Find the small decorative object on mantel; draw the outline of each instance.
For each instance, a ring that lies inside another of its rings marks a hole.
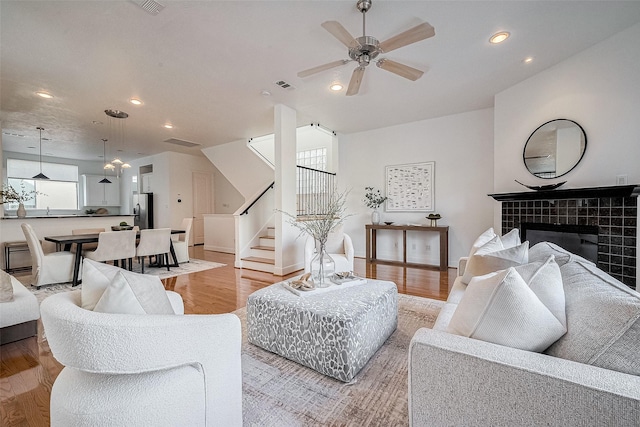
[[[535,191],[552,190],[558,188],[567,182],[567,181],[560,182],[558,183],[545,185],[537,186],[533,186],[527,185],[522,183],[517,180],[513,180],[523,186]]]
[[[437,220],[441,219],[441,215],[437,213],[433,214],[429,214],[426,218],[430,220],[430,226],[432,227],[436,227],[437,225]]]
[[[372,224],[376,225],[380,223],[380,215],[377,209],[389,198],[386,196],[382,196],[381,192],[373,187],[365,187],[366,192],[363,201],[367,207],[373,209],[371,217]]]

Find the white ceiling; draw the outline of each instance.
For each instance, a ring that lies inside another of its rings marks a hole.
[[[187,148],[162,142],[171,137],[209,146],[273,133],[273,104],[283,103],[297,110],[300,125],[317,122],[340,133],[350,133],[493,106],[493,95],[640,21],[640,1],[375,1],[367,17],[367,33],[382,41],[425,20],[435,27],[437,36],[388,53],[389,58],[427,72],[414,83],[371,65],[367,70],[358,96],[348,97],[328,90],[329,83],[340,81],[347,87],[355,62],[300,80],[296,72],[347,57],[347,49],[319,25],[326,20],[337,20],[356,37],[361,35],[362,19],[353,1],[158,1],[167,7],[154,17],[131,1],[0,1],[0,95],[3,150],[37,154],[38,126],[44,126],[43,155],[94,161],[102,154],[101,138],[110,138],[108,117],[102,112],[108,108],[127,111],[125,160],[166,151],[200,154],[199,148]],[[511,31],[511,37],[502,45],[489,45],[488,38],[499,30]],[[56,97],[48,100],[34,96],[36,90],[46,90]],[[296,86],[292,91],[274,85],[280,79]],[[135,107],[127,102],[132,97],[143,99],[144,105]],[[161,126],[168,121],[176,127],[170,131]],[[531,64],[521,62],[527,55],[535,58]],[[263,89],[272,93],[272,97],[261,96]]]

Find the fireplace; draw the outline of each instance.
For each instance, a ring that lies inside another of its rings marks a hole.
[[[608,187],[495,194],[489,195],[502,203],[501,223],[503,233],[515,228],[520,228],[522,238],[529,240],[532,247],[536,239],[546,240],[548,236],[556,240],[551,241],[596,263],[598,267],[632,288],[636,289],[637,277],[637,244],[638,212],[637,197],[640,190],[639,186],[617,186]],[[575,243],[575,238],[588,256],[564,245]],[[597,252],[594,260],[593,253],[595,247]],[[584,242],[580,243],[581,235]],[[553,232],[545,235],[544,232]]]
[[[575,254],[587,259],[597,264],[598,260],[598,226],[533,223],[525,223],[521,224],[520,230],[522,241],[528,240],[531,246],[543,241],[552,242]]]

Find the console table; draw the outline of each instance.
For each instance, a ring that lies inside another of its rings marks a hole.
[[[442,271],[447,270],[448,266],[448,226],[442,227],[423,226],[421,225],[403,225],[365,224],[366,240],[366,262],[374,262],[414,267],[427,268],[437,268]],[[440,262],[438,266],[418,263],[407,263],[407,258],[406,237],[407,231],[432,232],[439,233],[440,239]],[[377,230],[401,230],[403,233],[403,261],[381,260],[377,259],[377,250],[376,245],[377,235]]]

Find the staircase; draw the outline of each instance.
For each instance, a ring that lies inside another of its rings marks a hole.
[[[261,236],[259,239],[259,245],[251,247],[251,255],[242,259],[242,268],[272,273],[274,272],[275,260],[275,227],[267,227],[267,236]]]

